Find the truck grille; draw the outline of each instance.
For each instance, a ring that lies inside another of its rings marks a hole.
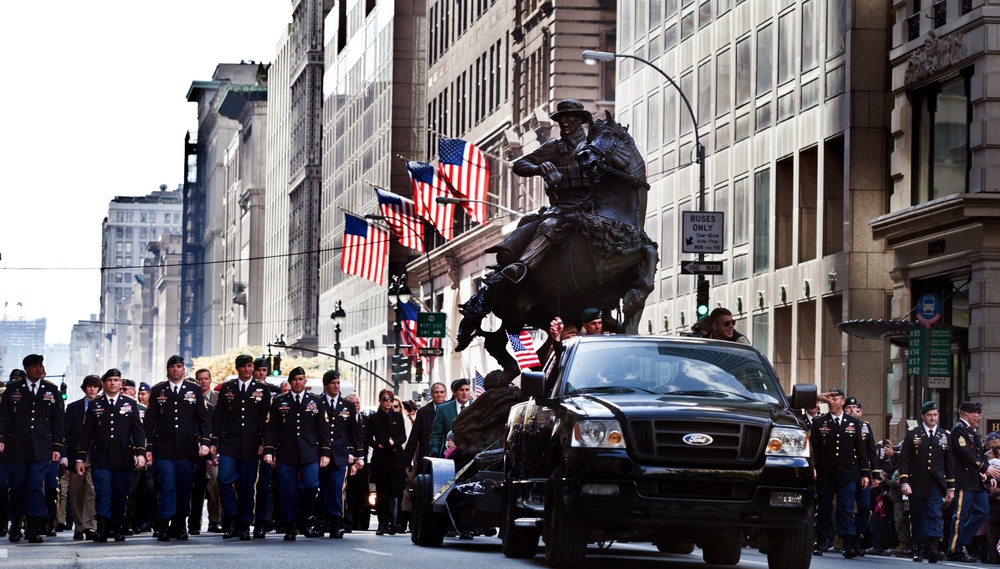
[[[681,460],[690,465],[692,461],[703,461],[724,467],[728,464],[741,467],[757,462],[762,449],[765,429],[761,426],[736,423],[657,420],[633,420],[628,423],[631,448],[638,458],[655,460],[659,462]],[[713,440],[712,444],[701,446],[687,444],[682,440],[686,435],[697,433],[711,436]]]

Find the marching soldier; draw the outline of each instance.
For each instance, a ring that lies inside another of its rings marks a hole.
[[[174,354],[167,361],[167,381],[161,382],[151,388],[145,422],[147,441],[147,462],[151,462],[158,490],[157,518],[157,540],[168,541],[172,537],[181,540],[188,540],[186,520],[190,512],[195,460],[210,453],[211,417],[200,386],[193,381],[185,379],[186,368],[182,357]]]
[[[340,391],[340,375],[338,371],[329,370],[323,375],[324,393],[322,398],[324,410],[329,420],[331,444],[331,456],[329,465],[320,469],[321,504],[330,538],[343,538],[344,495],[348,469],[356,463],[363,464],[365,457],[361,455],[359,450],[364,448],[360,438],[360,431],[355,419],[354,405],[342,397]]]
[[[271,394],[266,384],[253,379],[254,361],[250,355],[243,354],[236,357],[235,364],[238,377],[222,384],[213,413],[214,452],[218,452],[219,468],[218,477],[219,491],[225,518],[223,540],[238,536],[242,541],[251,540],[250,525],[254,520],[255,487],[260,459],[263,449],[263,435],[271,402]]]
[[[858,557],[864,557],[863,536],[868,534],[871,522],[873,491],[880,485],[881,475],[878,460],[879,454],[877,444],[870,423],[862,419],[863,413],[861,403],[853,395],[845,400],[844,411],[862,423],[862,436],[870,462],[871,470],[871,482],[869,487],[861,487],[859,479],[855,494],[856,506],[855,524],[856,534],[854,555]]]
[[[934,564],[940,559],[938,545],[943,536],[942,529],[942,508],[945,501],[953,501],[955,485],[952,461],[949,455],[950,433],[938,425],[939,417],[938,404],[930,400],[921,406],[922,424],[908,431],[901,445],[898,464],[901,494],[909,496],[913,555],[913,561],[920,561],[922,556]]]
[[[956,496],[949,549],[949,560],[970,563],[978,561],[967,550],[983,523],[989,519],[990,506],[985,484],[989,477],[995,478],[1000,477],[1000,468],[989,464],[984,458],[984,448],[982,439],[978,429],[981,419],[981,404],[967,401],[960,404],[959,409],[960,419],[953,428],[951,434],[951,455],[954,467]]]
[[[9,472],[9,514],[11,522],[8,538],[11,543],[21,541],[21,517],[27,514],[27,522],[24,535],[29,543],[43,543],[41,532],[46,511],[44,479],[52,462],[59,462],[64,445],[64,431],[65,411],[58,386],[45,380],[45,371],[42,355],[30,354],[22,360],[26,378],[10,382],[0,399],[0,451],[8,462]]]
[[[829,413],[816,418],[812,423],[810,442],[814,450],[817,488],[818,512],[816,524],[816,536],[817,544],[813,554],[822,555],[822,544],[827,534],[831,531],[834,497],[836,497],[836,531],[843,539],[843,554],[845,558],[854,558],[856,530],[854,512],[856,489],[860,482],[861,488],[867,488],[870,480],[870,465],[868,454],[862,434],[862,423],[844,412],[845,395],[840,388],[830,390]]]
[[[265,432],[264,459],[269,465],[276,464],[282,520],[285,525],[284,541],[295,541],[297,530],[307,537],[318,537],[308,523],[308,516],[317,493],[319,469],[327,466],[330,461],[330,429],[322,401],[318,396],[305,391],[306,378],[304,368],[296,367],[289,374],[290,391],[273,398]]]
[[[273,501],[271,489],[272,483],[272,466],[264,462],[262,452],[259,461],[258,473],[255,491],[255,505],[254,528],[252,536],[255,539],[262,539],[266,537],[267,532],[273,529]],[[258,358],[254,362],[253,377],[257,382],[262,384],[269,390],[269,410],[270,402],[276,394],[281,392],[276,387],[268,384],[266,380],[269,370],[268,361],[263,358]]]
[[[110,369],[101,377],[104,394],[91,401],[85,416],[76,457],[75,470],[77,475],[84,476],[86,468],[88,458],[94,485],[97,528],[95,542],[106,542],[112,530],[116,542],[124,541],[126,532],[126,504],[133,468],[143,468],[145,464],[145,432],[137,400],[122,393],[121,371]]]

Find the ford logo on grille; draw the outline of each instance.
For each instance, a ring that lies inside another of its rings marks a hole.
[[[714,440],[710,435],[699,433],[686,434],[681,440],[686,444],[694,446],[704,446],[712,444]]]

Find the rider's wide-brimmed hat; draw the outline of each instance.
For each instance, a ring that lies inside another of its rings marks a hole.
[[[584,109],[583,104],[576,100],[570,99],[566,99],[558,102],[556,111],[549,116],[554,121],[558,121],[562,116],[571,115],[578,115],[584,122],[589,122],[593,120],[592,114]]]

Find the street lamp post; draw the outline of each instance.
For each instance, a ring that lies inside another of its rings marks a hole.
[[[661,69],[650,61],[636,55],[590,50],[586,50],[581,54],[586,64],[593,65],[600,61],[613,61],[617,58],[625,58],[640,61],[655,70],[661,75],[676,89],[691,117],[696,145],[696,159],[699,165],[699,211],[703,213],[706,209],[705,153],[705,149],[701,141],[698,126],[698,119],[686,95],[675,81]],[[704,262],[705,253],[698,253],[698,262]],[[706,280],[704,275],[699,274],[697,282],[700,283]]]
[[[339,371],[340,349],[341,351],[340,336],[342,323],[346,320],[346,314],[342,307],[342,303],[338,300],[336,304],[336,308],[332,314],[331,312],[331,319],[334,320],[335,326],[334,330],[335,334],[335,341],[334,345],[335,355],[335,371]]]

